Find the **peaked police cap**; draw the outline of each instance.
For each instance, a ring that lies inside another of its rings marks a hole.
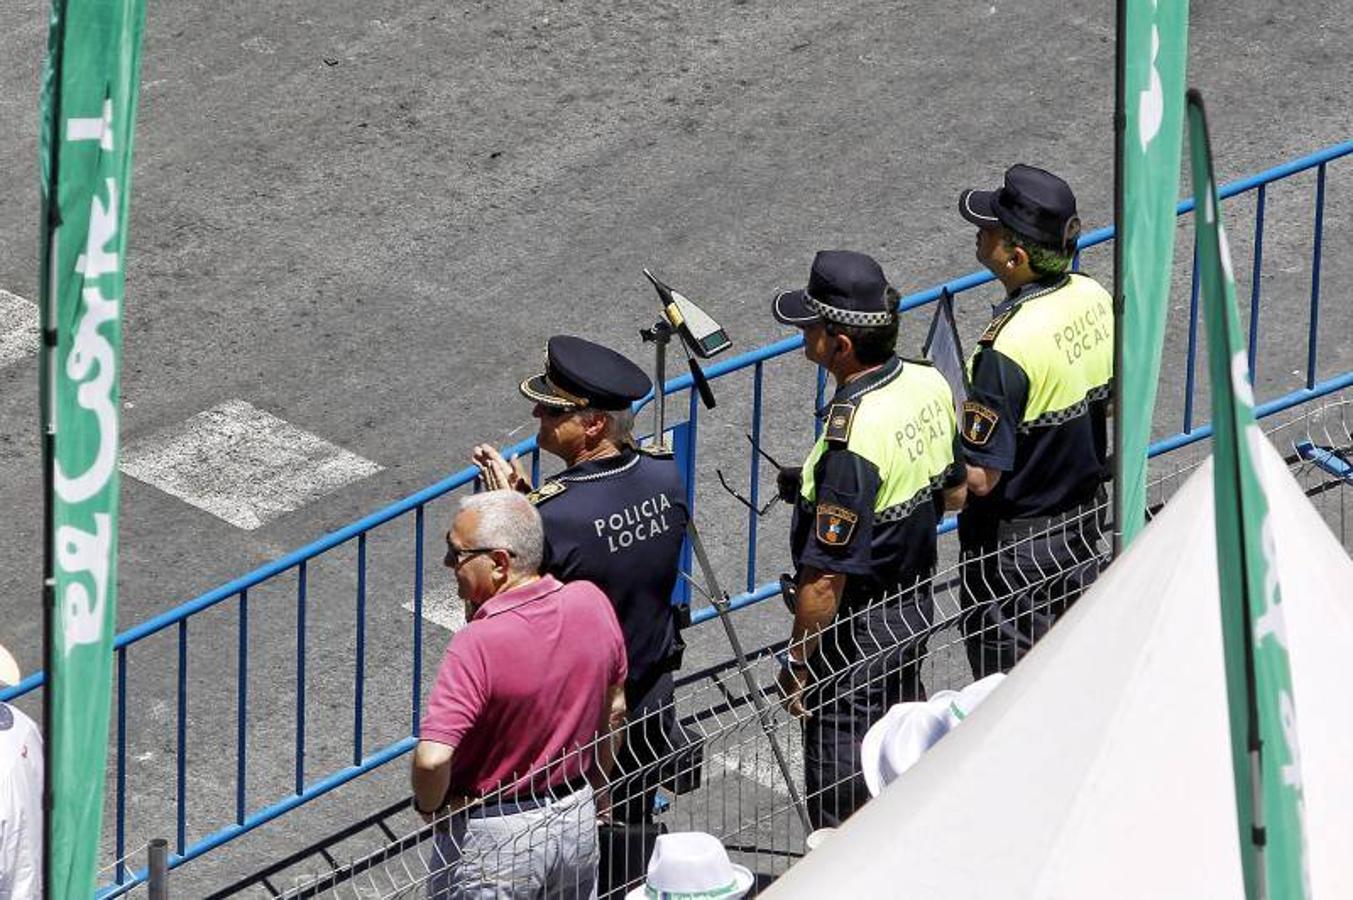
[[[960,194],[959,211],[963,218],[981,228],[1005,227],[1040,244],[1064,250],[1072,249],[1081,231],[1074,194],[1068,184],[1057,176],[1042,169],[1018,163],[1006,170],[1002,187],[995,190],[965,190]]]
[[[896,314],[888,300],[888,283],[878,262],[866,254],[843,250],[824,250],[817,253],[813,261],[807,288],[782,291],[772,300],[772,314],[780,322],[802,328],[825,320],[843,325],[863,327],[878,327],[890,325]]]
[[[526,398],[558,410],[594,409],[616,411],[625,409],[648,393],[651,387],[651,380],[645,372],[623,355],[604,346],[574,336],[558,335],[549,339],[546,348],[545,371],[521,382],[519,390]]]

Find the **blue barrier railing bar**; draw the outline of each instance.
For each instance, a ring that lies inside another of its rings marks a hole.
[[[177,722],[176,785],[176,833],[178,852],[182,853],[186,845],[187,732],[188,695],[187,680],[188,619],[183,619],[178,624],[178,699]]]
[[[746,590],[750,591],[754,589],[756,582],[756,553],[759,519],[758,510],[760,506],[759,478],[761,457],[754,449],[749,455],[750,462],[749,483],[749,491],[750,507],[748,511],[748,554],[746,576]],[[754,366],[753,385],[753,404],[751,435],[754,447],[760,447],[762,429],[764,364],[759,362]]]
[[[1259,419],[1343,389],[1353,386],[1353,371],[1318,383],[1312,388],[1303,388],[1255,407],[1255,417]],[[1148,455],[1151,457],[1183,447],[1210,437],[1213,433],[1210,423],[1186,434],[1178,434],[1154,443],[1150,446]]]
[[[306,636],[307,579],[308,567],[303,561],[298,568],[297,604],[296,707],[295,767],[295,793],[299,795],[303,791],[304,785],[305,732]]]
[[[1193,410],[1195,391],[1197,335],[1200,291],[1200,281],[1198,277],[1199,265],[1199,246],[1195,235],[1192,256],[1192,270],[1190,282],[1190,298],[1186,362],[1185,390],[1182,431],[1187,434],[1193,429]]]
[[[354,699],[353,763],[358,766],[363,757],[362,748],[365,669],[366,565],[367,535],[363,534],[358,537],[358,563],[356,609],[356,629]]]
[[[241,592],[239,600],[237,664],[237,750],[236,773],[236,822],[243,822],[246,813],[247,755],[248,666],[248,590]]]
[[[116,859],[115,878],[118,883],[122,883],[126,877],[125,855],[126,795],[126,705],[127,683],[127,654],[125,648],[116,651],[118,676],[117,674],[116,751],[115,850]]]
[[[416,508],[415,517],[414,592],[413,640],[412,705],[411,734],[416,737],[420,730],[421,687],[422,669],[422,625],[424,578],[425,507],[421,505]]]
[[[1301,458],[1311,462],[1325,472],[1349,483],[1353,483],[1353,466],[1348,463],[1329,449],[1317,445],[1311,441],[1307,440],[1299,442],[1294,446]]]
[[[298,793],[289,795],[280,801],[251,814],[243,823],[229,825],[200,840],[182,852],[170,854],[169,865],[171,869],[190,861],[330,791],[411,751],[418,741],[411,736],[397,741],[367,757],[360,765],[346,767],[320,780]],[[143,868],[133,873],[124,883],[103,888],[94,895],[99,900],[109,900],[127,893],[148,880],[148,871]]]
[[[1255,221],[1249,331],[1248,350],[1247,356],[1251,385],[1255,383],[1257,376],[1257,345],[1260,308],[1264,228],[1267,185],[1260,185],[1257,190]]]
[[[1306,383],[1308,388],[1315,384],[1318,343],[1319,303],[1326,175],[1326,166],[1323,162],[1317,169],[1317,182],[1315,208],[1314,236],[1312,258],[1311,305],[1308,350],[1307,375]]]

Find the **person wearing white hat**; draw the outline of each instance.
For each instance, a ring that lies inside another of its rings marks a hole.
[[[701,832],[675,832],[658,836],[649,862],[645,883],[626,894],[625,900],[735,900],[744,896],[754,883],[754,876],[746,867],[732,863],[723,845],[712,835]]]
[[[37,725],[19,709],[0,701],[0,900],[25,900],[42,896],[42,839],[43,740]],[[0,645],[0,688],[12,686],[21,680],[20,670],[11,654]]]
[[[889,709],[888,713],[867,731],[861,746],[862,775],[870,794],[874,798],[889,784],[917,762],[925,752],[965,719],[1005,677],[1002,673],[996,673],[972,684],[960,691],[938,691],[928,701],[900,703]]]

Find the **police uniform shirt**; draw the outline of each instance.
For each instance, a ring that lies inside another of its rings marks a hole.
[[[1106,414],[1112,364],[1113,326],[1110,296],[1086,276],[1068,273],[1029,284],[996,308],[994,317],[971,361],[971,387],[962,422],[963,453],[968,463],[1004,473],[994,490],[985,497],[970,496],[961,524],[979,519],[1002,520],[1057,514],[1093,498],[1107,461]]]
[[[546,481],[531,497],[541,515],[546,539],[542,570],[563,581],[587,580],[595,584],[611,599],[625,637],[631,685],[658,673],[675,649],[676,631],[671,601],[688,514],[683,482],[675,460],[625,448],[616,456],[581,463]]]
[[[791,550],[796,567],[811,566],[824,571],[847,574],[847,598],[871,599],[930,576],[936,559],[936,526],[944,511],[941,490],[963,482],[953,396],[945,379],[928,364],[895,358],[838,390],[827,408],[827,426],[805,463],[803,484],[791,527]]]

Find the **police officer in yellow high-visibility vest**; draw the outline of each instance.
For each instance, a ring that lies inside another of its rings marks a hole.
[[[1008,169],[1000,190],[962,192],[959,213],[978,227],[977,256],[1007,290],[970,361],[971,394],[964,405],[961,424],[969,501],[958,522],[964,560],[963,601],[968,610],[962,623],[974,678],[1009,669],[1097,577],[1101,559],[1107,458],[1106,419],[1112,379],[1114,328],[1111,296],[1091,278],[1069,271],[1080,229],[1074,194],[1064,180],[1041,169],[1019,164]]]
[[[875,259],[849,251],[822,251],[814,259],[807,289],[782,292],[772,303],[777,320],[803,329],[807,359],[826,368],[836,381],[836,392],[823,410],[824,428],[802,467],[780,487],[796,501],[790,538],[797,584],[794,626],[779,681],[785,707],[804,720],[806,802],[814,827],[836,826],[870,797],[860,774],[860,745],[866,730],[895,702],[925,698],[918,669],[933,611],[930,580],[936,563],[936,527],[947,501],[955,508],[963,503],[964,481],[953,396],[945,378],[927,363],[900,359],[894,353],[898,326],[897,297]]]

